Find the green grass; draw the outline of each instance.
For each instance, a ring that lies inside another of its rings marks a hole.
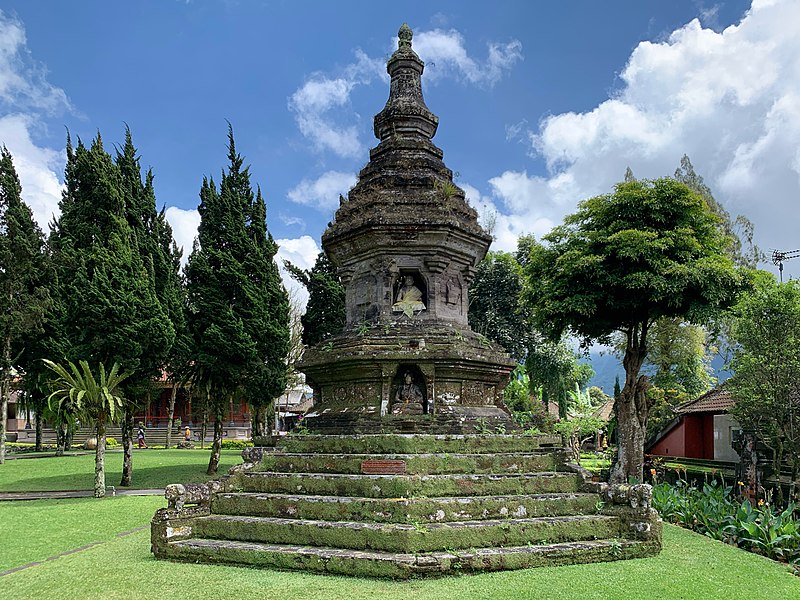
[[[56,536],[60,515],[71,511],[74,516],[63,522],[76,531],[75,545],[100,540],[104,543],[2,577],[0,581],[3,597],[65,599],[101,598],[139,599],[190,596],[240,599],[280,596],[282,600],[362,599],[403,600],[485,598],[514,598],[608,600],[641,598],[650,600],[707,599],[743,600],[800,598],[800,579],[790,574],[788,567],[667,524],[664,528],[664,551],[656,558],[638,560],[402,582],[337,577],[207,565],[155,561],[149,551],[149,531],[142,531],[120,538],[112,534],[146,524],[159,499],[140,497],[101,500],[37,501],[15,504],[0,514],[3,523],[17,523],[21,526],[1,529],[0,564],[21,564],[64,552],[63,535]],[[25,543],[42,540],[38,550],[23,560],[20,554]],[[14,513],[10,522],[7,513]]]
[[[166,502],[161,496],[131,497],[117,496],[99,500],[92,498],[0,502],[0,523],[4,524],[0,532],[0,572],[29,563],[42,560],[93,543],[114,539],[118,534],[147,524],[157,508],[165,506]]]
[[[83,490],[92,490],[94,479],[94,454],[83,454],[58,457],[30,458],[10,460],[0,466],[0,492]],[[162,488],[171,483],[201,482],[210,479],[205,474],[211,450],[147,450],[134,450],[133,463],[133,488]],[[106,485],[118,486],[121,475],[123,456],[121,452],[109,452],[106,456]],[[222,451],[219,474],[224,474],[231,466],[242,463],[240,450]]]

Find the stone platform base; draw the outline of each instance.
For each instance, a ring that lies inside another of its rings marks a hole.
[[[553,437],[514,435],[370,435],[355,436],[289,435],[275,453],[253,448],[242,452],[246,462],[221,480],[204,485],[170,485],[166,493],[170,506],[157,512],[152,522],[152,551],[159,558],[196,562],[223,563],[334,574],[403,578],[637,558],[659,553],[661,542],[661,521],[650,507],[650,486],[612,486],[591,482],[588,472],[565,462],[563,450],[552,448]]]

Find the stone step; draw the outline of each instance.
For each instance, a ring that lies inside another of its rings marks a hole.
[[[386,460],[403,461],[406,473],[411,474],[480,473],[526,473],[542,471],[553,471],[557,466],[557,460],[552,453],[541,452],[487,454],[483,453],[431,454],[375,454],[281,453],[265,456],[259,467],[260,470],[284,472],[343,473],[357,474],[362,473],[362,462],[367,461],[382,461]]]
[[[365,551],[295,545],[265,544],[208,539],[190,539],[168,543],[156,551],[157,557],[192,562],[210,562],[287,570],[367,577],[380,577],[400,579],[423,576],[434,576],[470,572],[495,571],[630,559],[656,555],[660,549],[658,542],[645,542],[625,540],[599,540],[499,548],[474,549],[456,552],[438,552],[418,554]]]
[[[350,497],[395,498],[459,496],[515,495],[522,494],[565,493],[578,491],[579,475],[575,473],[551,472],[509,474],[473,474],[415,475],[371,475],[307,473],[245,472],[241,479],[242,491],[257,492],[346,496]]]
[[[211,515],[196,520],[192,527],[192,537],[264,543],[291,544],[413,553],[477,547],[481,548],[613,538],[620,536],[620,522],[617,517],[605,515],[585,515],[515,519],[452,522],[448,523],[369,523],[349,521],[326,521],[226,515]]]
[[[297,436],[291,434],[280,439],[279,445],[286,452],[306,453],[377,454],[453,453],[485,453],[530,452],[540,448],[552,449],[561,447],[561,437],[552,435],[443,435],[407,434],[317,435],[301,434]]]
[[[377,498],[257,493],[247,492],[234,493],[228,492],[214,495],[211,512],[218,514],[310,519],[334,521],[369,521],[381,523],[440,522],[491,519],[594,514],[597,510],[598,495],[578,493],[428,498]]]

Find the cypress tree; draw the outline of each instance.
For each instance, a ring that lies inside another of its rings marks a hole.
[[[286,358],[289,348],[289,302],[288,295],[283,287],[279,271],[274,259],[278,248],[266,226],[266,206],[259,187],[255,199],[252,203],[247,228],[254,250],[245,258],[245,268],[253,294],[248,297],[250,305],[246,312],[246,328],[256,344],[257,359],[248,375],[244,391],[244,398],[250,406],[252,413],[252,437],[269,437],[274,427],[274,400],[283,393],[287,385],[288,369]]]
[[[219,191],[212,179],[204,178],[200,193],[201,202],[198,209],[201,217],[197,240],[186,268],[188,308],[187,320],[193,341],[194,382],[201,390],[215,416],[214,435],[208,473],[213,474],[217,471],[225,408],[235,399],[245,398],[263,408],[282,392],[285,379],[285,355],[288,348],[288,300],[279,280],[273,259],[277,246],[266,231],[264,202],[260,192],[255,197],[250,184],[249,167],[243,168],[243,159],[236,151],[232,128],[229,126],[229,167],[222,175]]]
[[[18,362],[22,355],[20,344],[28,336],[40,332],[49,300],[49,295],[44,283],[46,265],[45,260],[43,234],[33,219],[31,209],[22,201],[22,190],[10,153],[4,145],[0,153],[0,464],[5,462],[5,432],[13,366],[26,367]]]
[[[124,203],[126,221],[131,232],[131,245],[134,264],[140,269],[141,277],[139,283],[145,294],[136,305],[141,322],[134,332],[138,336],[135,341],[140,349],[137,367],[127,371],[130,375],[125,385],[126,397],[123,406],[122,428],[124,453],[121,486],[130,486],[132,482],[132,457],[134,420],[134,412],[148,405],[154,389],[154,380],[160,376],[167,357],[175,338],[175,331],[168,311],[165,306],[171,281],[168,276],[170,257],[164,254],[159,236],[163,235],[158,221],[152,171],[148,171],[143,184],[140,164],[130,131],[126,126],[124,146],[117,153],[115,163],[119,171]]]
[[[62,306],[65,357],[73,362],[81,360],[109,365],[118,362],[126,373],[132,374],[132,382],[126,387],[125,396],[135,398],[136,384],[158,373],[157,365],[171,344],[174,333],[155,294],[153,262],[142,258],[140,240],[147,241],[145,234],[131,226],[143,211],[131,196],[137,189],[134,175],[138,164],[125,170],[116,165],[104,148],[99,134],[88,149],[79,139],[74,151],[68,139],[65,185],[61,203],[61,216],[54,224],[51,239],[58,282],[58,299]],[[98,439],[98,446],[106,441]]]
[[[321,252],[317,257],[314,265],[310,271],[301,269],[288,261],[283,262],[290,275],[307,289],[309,296],[305,314],[301,317],[302,333],[302,340],[305,345],[311,346],[343,331],[346,319],[345,292],[334,267],[330,262],[325,253]]]

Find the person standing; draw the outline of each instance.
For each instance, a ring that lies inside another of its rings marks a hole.
[[[139,448],[148,448],[145,440],[145,431],[144,424],[140,422],[137,432],[137,439]]]

